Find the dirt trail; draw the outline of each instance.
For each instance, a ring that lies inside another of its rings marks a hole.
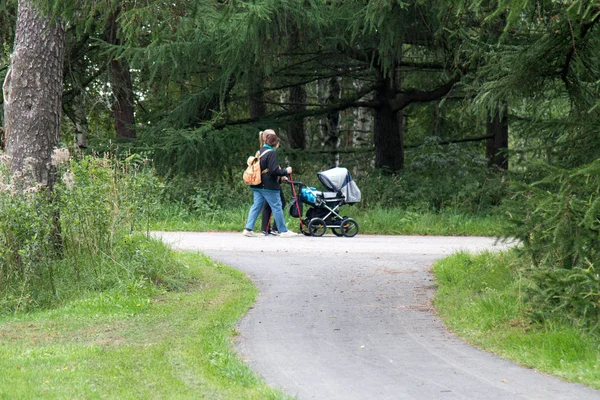
[[[215,260],[245,271],[259,287],[261,293],[255,306],[241,322],[238,349],[249,364],[271,384],[300,399],[378,399],[472,399],[476,400],[555,399],[587,400],[600,398],[600,392],[517,366],[488,353],[472,347],[448,332],[430,307],[433,285],[430,267],[434,261],[458,250],[475,252],[506,247],[489,238],[467,237],[416,237],[359,235],[352,239],[335,237],[282,239],[277,237],[247,238],[238,233],[156,233],[177,249],[199,250]]]

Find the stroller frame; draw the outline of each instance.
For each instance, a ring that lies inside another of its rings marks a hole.
[[[293,185],[298,185],[300,190],[304,188],[314,196],[315,201],[311,203],[306,201],[302,198],[294,198],[289,207],[299,207],[297,214],[300,219],[300,230],[304,235],[309,236],[321,237],[325,234],[328,227],[337,237],[354,237],[358,232],[358,223],[353,219],[349,217],[341,215],[338,211],[343,205],[347,204],[343,195],[340,191],[334,192],[316,192],[302,182],[292,182]],[[299,206],[299,201],[310,206],[305,218],[302,217],[302,207]],[[334,205],[327,204],[336,202]]]

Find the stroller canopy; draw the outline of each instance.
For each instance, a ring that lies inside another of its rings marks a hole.
[[[343,194],[346,203],[355,203],[361,201],[361,192],[346,168],[338,167],[319,172],[318,171],[317,175],[321,183],[330,191],[339,191]]]

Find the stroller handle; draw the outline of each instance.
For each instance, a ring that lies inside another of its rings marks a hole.
[[[283,182],[290,185],[292,185],[293,184],[298,186],[299,187],[303,187],[307,186],[302,182],[294,181],[287,180],[289,181]]]

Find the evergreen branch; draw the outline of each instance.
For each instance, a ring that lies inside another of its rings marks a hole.
[[[495,135],[491,134],[489,135],[474,137],[459,139],[441,141],[435,144],[439,145],[447,145],[459,143],[474,142],[486,140],[493,138],[494,136]],[[414,145],[405,145],[405,148],[416,148],[426,145],[424,144],[418,144]]]
[[[444,65],[440,63],[430,62],[407,62],[403,61],[399,63],[398,64],[399,67],[407,67],[412,68],[418,70],[437,70],[442,71],[446,69]]]
[[[374,49],[359,51],[355,49],[349,48],[345,48],[347,49],[338,50],[350,58],[370,65],[374,60],[378,60],[380,58],[379,51]],[[405,61],[403,60],[396,63],[396,66],[401,67],[407,67],[422,70],[445,70],[445,66],[441,63],[437,62],[417,62]]]
[[[358,51],[355,49],[347,46],[343,48],[341,44],[338,44],[337,48],[338,52],[345,55],[350,58],[367,64],[371,64],[374,59],[377,55],[377,51],[373,49],[367,49],[360,51]]]
[[[358,101],[354,103],[356,107],[369,108],[373,109],[381,106],[380,102],[374,101]]]
[[[404,91],[397,95],[395,100],[393,101],[392,108],[395,112],[403,109],[412,103],[419,102],[427,102],[439,99],[449,93],[456,83],[460,81],[460,75],[456,74],[452,79],[438,87],[429,91],[413,90]]]
[[[333,111],[341,111],[355,106],[358,100],[364,96],[377,88],[377,86],[375,85],[361,89],[358,93],[344,101],[332,105],[328,107],[321,107],[317,109],[307,110],[302,112],[292,111],[286,111],[272,114],[259,118],[249,118],[231,121],[225,121],[214,125],[215,129],[221,129],[227,126],[236,125],[241,125],[255,123],[261,120],[268,120],[292,117],[292,119],[299,119],[323,115]]]
[[[576,54],[576,49],[577,45],[572,29],[571,23],[569,20],[569,26],[572,38],[572,46],[570,46],[566,56],[566,59],[561,72],[561,78],[564,83],[568,85],[567,77],[570,67],[572,60]],[[598,14],[593,20],[587,23],[582,25],[580,29],[578,40],[583,40],[586,35],[590,30],[600,19],[600,14]]]
[[[310,154],[348,154],[367,153],[376,151],[374,147],[364,147],[366,148],[346,149],[331,149],[327,150],[309,149],[296,149],[286,148],[281,150],[283,154],[291,154],[295,153]],[[486,135],[484,136],[474,137],[459,139],[441,141],[434,144],[438,145],[447,145],[461,143],[484,141],[494,137],[494,135]],[[426,145],[425,143],[418,143],[420,144],[405,145],[404,149],[410,149],[422,147]]]
[[[102,65],[92,74],[84,81],[82,83],[63,93],[63,98],[67,97],[75,97],[81,93],[81,91],[89,85],[105,71],[107,67],[107,64]]]
[[[313,78],[302,81],[280,86],[266,88],[262,93],[274,91],[278,91],[292,88],[305,85],[314,82],[325,79],[329,79],[333,77],[339,76],[339,74],[332,74],[326,75],[316,75],[318,76],[313,75]]]
[[[283,155],[303,154],[353,154],[368,153],[376,151],[374,147],[370,147],[351,149],[343,148],[345,149],[295,149],[287,147],[280,150]]]

